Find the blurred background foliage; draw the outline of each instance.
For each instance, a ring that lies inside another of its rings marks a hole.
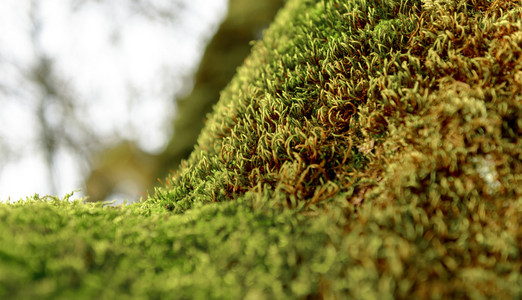
[[[149,191],[172,171],[177,169],[181,161],[189,156],[203,126],[206,114],[210,112],[214,104],[218,101],[220,92],[230,80],[238,67],[249,54],[251,41],[261,38],[263,30],[268,26],[285,0],[230,0],[227,16],[208,45],[201,61],[200,66],[193,80],[193,90],[187,96],[174,100],[177,106],[176,115],[173,121],[173,134],[166,148],[160,154],[150,154],[143,150],[132,141],[124,140],[114,146],[96,152],[92,160],[92,167],[86,182],[86,193],[91,201],[100,201],[115,197],[129,197],[133,199],[146,196]]]

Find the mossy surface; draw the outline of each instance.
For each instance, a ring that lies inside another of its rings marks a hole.
[[[516,299],[522,296],[521,260],[522,164],[522,7],[519,1],[446,1],[380,0],[322,1],[290,0],[228,86],[222,93],[188,161],[143,203],[113,208],[54,200],[37,200],[0,206],[0,296],[58,298],[77,296],[111,298],[265,298],[446,299],[451,298],[490,299]]]
[[[241,299],[247,297],[266,296],[283,298],[314,293],[317,288],[317,279],[311,269],[326,270],[334,261],[315,249],[316,245],[326,243],[328,237],[322,226],[330,222],[322,216],[322,222],[303,227],[307,219],[290,211],[275,211],[269,208],[259,211],[252,209],[251,201],[213,204],[178,215],[167,212],[154,212],[138,204],[120,207],[104,207],[100,204],[84,204],[79,201],[70,203],[66,200],[36,197],[19,203],[0,206],[0,299],[189,299]],[[300,264],[301,256],[313,260],[313,264]],[[258,199],[263,202],[269,199]]]

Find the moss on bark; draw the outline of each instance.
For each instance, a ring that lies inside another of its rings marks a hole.
[[[319,1],[293,0],[288,2],[221,96],[198,141],[195,151],[156,193],[141,203],[113,208],[36,197],[24,203],[0,205],[0,296],[58,298],[74,296],[132,298],[247,298],[260,299],[311,298],[398,299],[516,299],[522,297],[520,212],[522,207],[522,139],[522,7],[518,1],[395,1],[385,0]]]

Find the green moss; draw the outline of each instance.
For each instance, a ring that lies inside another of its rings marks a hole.
[[[171,298],[241,298],[258,295],[283,298],[312,293],[317,289],[318,279],[313,273],[324,273],[333,262],[322,253],[316,253],[315,246],[326,243],[328,236],[323,230],[323,225],[334,222],[323,216],[319,222],[311,223],[303,216],[290,211],[283,212],[266,207],[262,210],[253,209],[254,203],[270,203],[269,194],[255,200],[252,195],[240,201],[194,209],[183,215],[173,215],[169,213],[153,213],[136,204],[115,208],[64,200],[36,198],[10,205],[0,204],[0,298],[34,298],[64,299],[77,298]],[[301,259],[312,259],[313,265],[300,264]]]
[[[144,202],[118,208],[36,199],[18,204],[0,205],[0,296],[11,295],[16,298],[69,298],[73,296],[112,298],[327,298],[410,299],[485,298],[516,299],[522,297],[520,212],[522,208],[522,117],[522,21],[522,8],[517,1],[389,1],[381,0],[320,1],[290,0],[224,91],[208,121],[189,160]]]

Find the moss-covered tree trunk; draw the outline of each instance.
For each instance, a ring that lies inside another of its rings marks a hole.
[[[518,299],[522,297],[520,213],[522,206],[522,7],[519,1],[388,1],[384,0],[320,1],[295,0],[289,1],[223,92],[200,136],[194,152],[153,196],[141,203],[113,208],[36,197],[24,203],[0,205],[0,297],[65,299],[79,296],[108,298],[331,299]]]

